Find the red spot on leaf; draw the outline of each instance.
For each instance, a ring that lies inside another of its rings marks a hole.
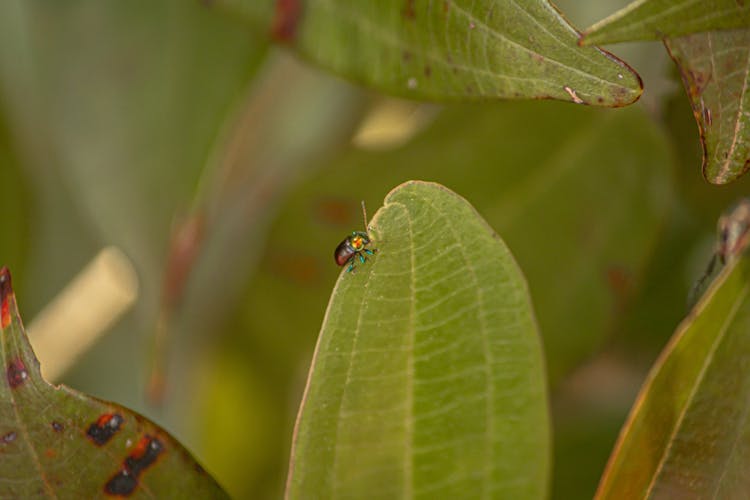
[[[8,299],[2,301],[0,305],[0,325],[3,329],[7,328],[10,323],[11,317],[10,319]]]
[[[12,285],[10,272],[5,266],[0,269],[0,327],[4,329],[10,324],[11,317],[10,316],[10,307],[9,303],[11,298],[13,295]]]
[[[101,446],[107,443],[116,433],[120,428],[124,420],[120,414],[114,413],[108,413],[100,416],[97,420],[88,427],[86,434],[89,439],[97,445]]]
[[[51,459],[56,457],[57,453],[54,449],[49,448],[45,450],[45,455],[46,457]]]
[[[15,359],[8,364],[7,373],[6,373],[8,382],[11,388],[14,389],[23,384],[28,378],[28,374],[25,365],[21,359]]]
[[[290,42],[295,38],[298,24],[302,14],[302,0],[276,0],[275,5],[275,16],[272,29],[272,35],[275,40],[281,42]]]
[[[125,459],[119,471],[112,476],[104,486],[104,490],[106,494],[116,496],[130,496],[136,489],[139,483],[140,476],[152,465],[156,462],[159,457],[165,450],[165,446],[163,442],[156,437],[145,435],[135,446],[132,453]]]

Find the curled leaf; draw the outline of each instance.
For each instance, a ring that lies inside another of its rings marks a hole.
[[[649,376],[635,404],[600,484],[597,499],[669,498],[744,498],[750,489],[746,472],[750,466],[750,424],[747,418],[750,402],[746,396],[750,391],[750,337],[746,334],[750,328],[750,258],[745,256],[723,270],[701,301],[679,327]]]
[[[750,29],[701,33],[664,41],[679,70],[699,127],[704,154],[703,161],[703,175],[711,183],[724,184],[732,181],[744,174],[750,166],[750,56]]]

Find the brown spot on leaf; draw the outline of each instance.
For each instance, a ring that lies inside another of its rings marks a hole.
[[[404,50],[402,53],[402,58],[404,62],[409,62],[411,61],[413,56],[411,52],[407,50]]]
[[[52,421],[51,424],[52,429],[56,432],[62,432],[64,428],[63,424],[60,423],[56,421]]]
[[[1,439],[5,444],[13,442],[17,438],[17,434],[14,430],[3,435]]]
[[[424,70],[424,75],[429,78],[431,75],[431,68],[429,65],[425,65]]]
[[[610,265],[606,271],[606,276],[608,287],[611,291],[614,297],[615,302],[615,306],[618,310],[622,310],[625,306],[632,293],[634,284],[632,275],[625,267],[617,265]]]
[[[317,221],[325,225],[351,230],[357,222],[356,218],[358,203],[348,199],[331,197],[329,198],[321,198],[313,203],[312,211]]]
[[[276,41],[283,42],[290,42],[294,40],[299,22],[302,15],[302,0],[276,0],[275,5],[275,16],[272,29],[272,36]]]
[[[14,389],[23,384],[28,378],[28,373],[22,360],[19,358],[12,361],[8,364],[7,373],[6,373],[9,386]]]
[[[415,0],[406,0],[406,3],[403,12],[404,17],[408,19],[415,19],[416,15],[415,10]]]
[[[159,457],[165,450],[165,445],[156,437],[151,436],[147,434],[137,443],[133,451],[124,461],[119,471],[112,476],[104,486],[105,493],[109,495],[126,497],[131,495],[136,489],[139,483],[139,478],[150,466],[154,464]]]
[[[687,91],[692,99],[698,99],[703,93],[706,87],[712,78],[712,74],[699,71],[688,70],[685,74],[685,81],[687,85]]]
[[[102,415],[93,423],[89,426],[86,432],[87,437],[98,446],[102,446],[108,442],[117,432],[120,428],[124,420],[120,414],[114,413],[108,413]]]
[[[275,252],[271,258],[271,265],[276,274],[298,285],[307,286],[314,286],[318,284],[322,274],[320,262],[315,257],[297,253],[293,253]]]

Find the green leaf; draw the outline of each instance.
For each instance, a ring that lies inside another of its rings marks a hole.
[[[410,178],[430,178],[458,192],[473,192],[472,202],[501,234],[525,271],[544,341],[550,377],[554,380],[593,353],[628,311],[629,301],[642,285],[641,278],[674,195],[670,183],[671,156],[664,137],[640,108],[632,107],[612,113],[608,110],[539,102],[507,102],[494,105],[448,107],[431,127],[407,146],[389,152],[349,151],[310,180],[285,211],[266,251],[258,288],[249,293],[247,319],[257,336],[270,335],[291,323],[299,341],[306,342],[306,332],[320,323],[321,298],[333,278],[331,252],[343,235],[361,225],[357,216],[359,199],[376,200],[392,187]],[[294,292],[308,301],[292,319],[275,306]],[[328,241],[327,245],[299,245],[298,241]]]
[[[25,334],[18,311],[9,273],[5,267],[0,272],[0,345],[2,376],[0,383],[0,476],[0,496],[7,498],[96,498],[104,496],[129,496],[136,492],[149,497],[222,498],[227,497],[218,485],[167,432],[135,413],[117,405],[89,397],[62,386],[54,387],[42,379],[37,361]]]
[[[584,32],[581,40],[584,45],[606,44],[619,42],[639,40],[655,40],[698,32],[726,29],[742,28],[750,26],[750,4],[735,0],[635,0],[626,7],[589,28]]]
[[[492,98],[551,98],[580,103],[607,106],[624,106],[637,100],[643,90],[638,75],[621,61],[597,48],[582,48],[577,45],[578,34],[548,2],[541,0],[483,0],[479,2],[464,0],[432,2],[365,0],[260,1],[256,0],[220,0],[244,13],[279,40],[292,46],[307,58],[337,73],[385,92],[416,99],[469,100]]]
[[[750,77],[750,29],[701,33],[664,41],[679,69],[698,124],[704,153],[703,164],[703,175],[711,183],[724,184],[732,181],[744,174],[750,165],[750,93],[747,88]]]
[[[647,379],[621,435],[599,488],[598,499],[667,498],[743,498],[750,487],[746,472],[750,466],[747,450],[750,445],[747,415],[750,408],[750,401],[746,396],[750,391],[750,337],[746,334],[750,328],[750,258],[745,256],[722,272],[702,300],[680,326]]]
[[[351,273],[342,272],[332,295],[323,325],[296,428],[287,493],[292,498],[372,497],[374,491],[390,498],[445,498],[491,496],[502,498],[544,498],[547,488],[549,465],[549,430],[541,349],[525,281],[507,248],[467,202],[438,184],[410,182],[393,189],[372,221],[371,232],[378,253]]]

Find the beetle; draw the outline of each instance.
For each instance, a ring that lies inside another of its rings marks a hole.
[[[346,272],[352,272],[355,268],[357,259],[362,265],[367,261],[367,255],[374,255],[377,249],[371,249],[366,247],[372,242],[368,233],[367,216],[364,201],[362,201],[363,216],[365,227],[365,232],[359,231],[354,231],[343,240],[336,248],[334,255],[337,265],[342,266],[349,264]]]

